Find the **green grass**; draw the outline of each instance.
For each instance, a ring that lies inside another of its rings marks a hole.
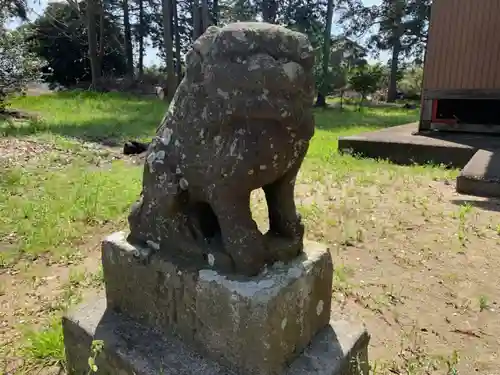
[[[84,92],[17,98],[12,103],[14,108],[39,113],[42,118],[36,121],[18,122],[0,121],[0,135],[4,137],[20,137],[27,136],[57,145],[59,149],[71,151],[73,157],[62,163],[59,151],[38,162],[11,166],[0,170],[0,269],[13,266],[21,259],[30,260],[43,255],[54,258],[68,257],[93,235],[101,236],[104,228],[108,232],[113,227],[123,227],[130,207],[139,194],[143,168],[121,161],[111,162],[104,167],[95,165],[96,159],[105,158],[83,148],[80,141],[120,145],[126,139],[151,139],[168,105],[156,99],[142,99],[116,94],[97,94]],[[378,183],[381,189],[403,175],[411,175],[413,179],[451,178],[457,172],[429,166],[399,167],[383,161],[358,159],[352,156],[338,154],[338,137],[418,121],[418,111],[393,108],[366,108],[359,112],[350,105],[342,112],[337,109],[315,110],[316,130],[302,171],[307,175],[303,182],[323,183],[327,175],[328,183],[344,186],[347,179],[354,180],[356,186],[368,186]],[[23,354],[28,361],[42,367],[60,364],[64,362],[64,354],[60,321],[50,320],[46,328],[26,332]],[[80,300],[80,289],[102,284],[102,269],[93,274],[72,272],[67,283],[62,288],[62,298],[57,313]],[[357,226],[350,228],[348,222],[325,222],[321,215],[324,208],[319,205],[305,205],[298,207],[310,229],[316,222],[332,226],[341,226],[346,234],[343,241],[362,241],[363,234]],[[343,266],[336,269],[336,282],[349,289],[349,269]]]
[[[59,319],[55,318],[52,318],[47,326],[34,330],[29,329],[24,332],[24,337],[26,342],[21,351],[24,360],[32,365],[25,368],[26,373],[34,373],[35,370],[55,366],[63,366],[65,362],[65,352],[64,347],[62,326]],[[30,368],[33,372],[28,372],[26,368]]]
[[[136,97],[119,94],[103,94],[87,92],[66,92],[53,95],[45,95],[33,97],[18,97],[12,101],[12,107],[42,114],[43,120],[26,123],[22,126],[16,126],[9,124],[0,125],[0,134],[7,135],[23,135],[47,132],[65,137],[73,137],[83,140],[112,143],[116,143],[129,138],[151,137],[162,117],[166,108],[166,103],[159,100],[140,99]]]
[[[50,168],[52,162],[58,158],[57,153],[48,160],[35,167],[20,165],[0,171],[0,238],[12,238],[5,251],[0,251],[0,266],[7,266],[22,256],[35,257],[43,253],[64,254],[90,233],[108,223],[123,222],[130,205],[138,196],[140,189],[141,169],[122,162],[113,162],[110,168],[89,168],[90,158],[84,154],[61,168],[55,169]],[[0,133],[6,136],[35,136],[56,144],[64,149],[75,150],[81,148],[78,141],[87,140],[120,145],[125,139],[147,139],[152,136],[167,107],[166,103],[155,99],[142,99],[118,94],[70,93],[31,97],[21,97],[13,100],[12,107],[42,114],[42,120],[20,123],[0,122]],[[304,168],[322,171],[326,167],[339,183],[349,174],[364,170],[369,174],[379,173],[380,169],[391,169],[395,172],[401,168],[372,160],[363,160],[348,156],[342,156],[337,153],[338,137],[415,121],[418,117],[418,111],[395,108],[366,108],[359,112],[350,105],[342,112],[336,109],[316,110],[316,132],[311,144]],[[442,174],[443,171],[425,167],[412,168],[412,173]]]
[[[69,92],[52,95],[45,95],[33,97],[17,97],[11,103],[13,108],[25,110],[43,115],[43,120],[27,123],[22,126],[15,126],[11,124],[0,124],[0,134],[7,135],[22,135],[48,132],[66,137],[75,137],[80,139],[89,140],[119,142],[132,137],[148,138],[152,136],[162,117],[167,107],[166,103],[157,99],[142,99],[121,94],[103,94],[87,92]],[[325,141],[333,141],[332,146],[336,145],[336,138],[341,135],[352,134],[375,129],[417,121],[419,111],[396,108],[364,108],[360,113],[352,106],[346,106],[345,110],[341,112],[335,109],[316,110],[317,139],[314,143],[319,144]]]
[[[342,136],[351,135],[383,128],[398,125],[414,122],[418,120],[418,111],[395,108],[365,108],[359,113],[353,106],[348,106],[342,111],[335,109],[317,109],[315,118],[316,122],[316,130],[315,135],[308,153],[308,158],[319,158],[323,159],[328,156],[337,151],[338,143],[338,137]]]
[[[44,252],[63,253],[71,248],[77,242],[97,228],[101,227],[110,221],[122,219],[139,192],[140,169],[127,167],[123,162],[116,162],[108,169],[89,169],[86,165],[73,164],[61,170],[52,171],[42,168],[30,169],[19,167],[0,172],[0,238],[13,237],[15,241],[8,251],[0,252],[0,265],[7,265],[18,256],[23,255],[35,256]]]

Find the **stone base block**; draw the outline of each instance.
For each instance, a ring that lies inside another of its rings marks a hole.
[[[110,310],[122,313],[138,322],[166,334],[176,335],[197,351],[223,365],[238,369],[249,375],[271,375],[280,374],[310,342],[316,333],[329,324],[330,316],[333,270],[331,255],[326,247],[314,242],[306,242],[303,255],[288,264],[276,264],[254,278],[236,278],[222,275],[211,269],[208,263],[201,268],[183,265],[182,260],[166,258],[166,254],[152,253],[146,257],[136,256],[148,251],[132,245],[126,241],[126,233],[118,232],[103,241],[103,266],[107,300]]]
[[[63,318],[63,329],[69,375],[87,375],[89,371],[88,359],[91,355],[90,349],[93,340],[103,340],[105,349],[97,356],[96,362],[98,369],[97,374],[102,375],[245,375],[249,373],[222,366],[215,361],[203,357],[193,351],[180,340],[171,336],[162,335],[130,319],[106,309],[106,300],[101,296],[80,305]],[[363,327],[356,327],[344,321],[332,321],[313,338],[309,346],[283,371],[282,375],[368,375],[368,359],[367,351],[369,336]]]
[[[456,184],[456,189],[457,193],[489,198],[491,197],[500,198],[500,151],[479,150],[470,160],[457,177]]]

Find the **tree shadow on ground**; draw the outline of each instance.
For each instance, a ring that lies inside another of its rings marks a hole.
[[[42,133],[49,133],[88,142],[94,142],[109,146],[117,146],[130,139],[142,139],[153,135],[163,116],[168,107],[167,103],[160,100],[121,94],[106,94],[63,92],[55,94],[48,95],[16,104],[28,104],[28,107],[39,109],[43,116],[43,120],[37,121],[18,122],[0,123],[0,134],[4,136],[15,136],[32,135]]]
[[[50,133],[87,142],[94,142],[110,146],[122,145],[127,140],[146,140],[153,136],[155,131],[168,107],[167,103],[156,98],[140,97],[119,93],[95,93],[83,91],[67,91],[28,98],[24,98],[13,104],[28,110],[34,110],[42,114],[43,120],[28,121],[21,123],[0,123],[0,135],[7,136],[18,136],[42,133]],[[412,122],[417,119],[417,111],[398,108],[364,108],[359,112],[354,106],[347,106],[342,111],[338,108],[315,109],[316,128],[324,130],[341,133],[349,133],[349,130],[369,128],[376,129]]]

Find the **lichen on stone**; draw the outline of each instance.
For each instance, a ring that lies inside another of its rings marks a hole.
[[[312,103],[314,98],[313,49],[305,35],[280,26],[257,22],[230,24],[221,28],[212,26],[193,43],[193,49],[186,54],[186,72],[148,150],[143,176],[142,197],[144,204],[134,206],[129,216],[130,240],[146,244],[151,241],[158,245],[158,251],[184,252],[206,264],[204,254],[217,254],[214,268],[227,266],[233,272],[249,276],[257,274],[267,264],[296,257],[302,250],[304,229],[295,207],[293,182],[307,152],[310,140],[314,133],[314,119],[312,115]],[[264,188],[269,209],[270,231],[265,236],[259,232],[248,207],[250,192],[260,188]],[[275,240],[286,245],[275,247]]]

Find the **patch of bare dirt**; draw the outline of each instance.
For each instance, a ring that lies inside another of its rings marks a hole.
[[[25,110],[12,109],[8,108],[10,109],[6,109],[0,110],[0,120],[14,120],[12,121],[21,120],[38,120],[42,117],[38,114],[33,112],[23,111]]]
[[[35,165],[41,162],[50,162],[51,168],[68,165],[76,159],[85,160],[90,164],[98,167],[102,167],[115,160],[123,160],[135,165],[141,165],[144,161],[144,154],[127,156],[123,154],[120,147],[112,147],[90,142],[79,142],[72,148],[59,146],[55,143],[49,142],[45,140],[33,138],[26,138],[6,137],[0,139],[0,166],[5,168],[19,166],[23,167],[29,164]]]
[[[337,316],[356,317],[366,324],[371,335],[370,358],[378,374],[498,374],[500,366],[500,327],[497,322],[500,305],[500,271],[500,200],[464,196],[456,193],[454,181],[436,181],[426,176],[404,175],[411,170],[400,169],[400,174],[379,169],[362,175],[353,173],[348,179],[322,174],[301,174],[297,188],[297,201],[306,223],[306,235],[310,238],[330,245],[335,264],[334,295],[334,312]],[[263,204],[263,194],[257,193],[256,198],[260,205],[253,214],[260,220],[267,213]]]
[[[411,169],[386,169],[382,167],[346,177],[318,170],[308,171],[300,174],[296,193],[298,206],[304,218],[308,238],[330,245],[335,264],[334,295],[334,314],[362,320],[366,324],[371,335],[370,358],[378,374],[454,374],[497,374],[500,367],[500,326],[497,319],[500,306],[500,235],[500,201],[457,195],[453,180],[435,180],[429,176],[411,174]],[[99,241],[102,236],[92,238],[77,258],[54,264],[40,260],[24,269],[19,265],[13,273],[0,275],[4,291],[0,298],[0,347],[19,340],[18,323],[40,325],[48,315],[58,311],[58,304],[67,299],[68,281],[71,277],[68,268],[95,270],[100,263]],[[263,194],[259,191],[253,195],[253,212],[261,227],[265,227],[266,210]],[[73,280],[73,284],[85,292],[92,289],[92,284]]]
[[[76,249],[74,253],[55,261],[51,259],[42,257],[33,262],[23,261],[0,275],[0,348],[4,348],[0,352],[0,373],[11,374],[23,373],[30,374],[33,364],[28,362],[19,352],[21,345],[26,344],[23,339],[23,330],[41,328],[47,325],[49,317],[58,317],[70,306],[78,302],[87,295],[94,292],[102,287],[102,279],[100,275],[100,240],[106,235],[103,230],[102,237],[97,235],[84,246]],[[49,366],[51,368],[37,369],[36,373],[44,375],[55,374],[62,374],[60,366]]]
[[[7,138],[0,138],[0,165],[11,165],[19,163],[25,163],[42,158],[46,154],[56,149],[55,145],[39,141],[24,139],[19,139],[12,137]]]
[[[497,323],[500,295],[498,288],[500,281],[500,255],[497,250],[500,240],[497,226],[500,218],[499,211],[476,208],[476,202],[486,202],[482,199],[460,196],[455,193],[453,185],[430,181],[407,185],[401,181],[395,181],[393,186],[380,189],[372,187],[346,197],[342,194],[330,206],[331,214],[326,216],[331,220],[337,220],[342,229],[338,232],[322,229],[316,236],[332,245],[337,266],[334,295],[346,314],[357,314],[367,325],[372,336],[371,359],[379,362],[385,373],[407,373],[409,367],[419,369],[415,373],[448,373],[452,367],[464,374],[495,374],[500,367],[500,328]],[[458,364],[450,364],[457,352],[459,359]]]

